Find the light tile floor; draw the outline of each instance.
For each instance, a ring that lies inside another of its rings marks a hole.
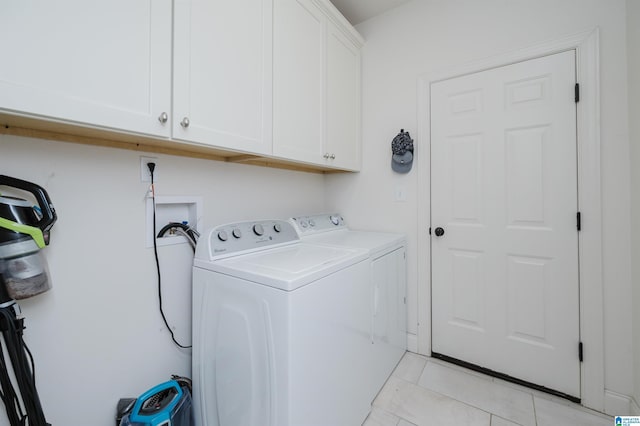
[[[449,363],[407,352],[375,399],[371,412],[362,426],[547,426],[613,426],[613,419],[560,398],[487,376]]]

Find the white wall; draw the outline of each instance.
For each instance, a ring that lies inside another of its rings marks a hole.
[[[375,228],[406,232],[409,238],[409,328],[414,334],[417,330],[418,310],[429,306],[417,306],[417,276],[418,262],[430,259],[416,259],[418,238],[427,238],[426,230],[417,228],[418,192],[428,190],[418,180],[417,168],[430,166],[418,163],[408,175],[394,174],[390,168],[390,141],[402,127],[417,137],[417,79],[420,74],[444,71],[451,67],[508,52],[599,26],[601,30],[601,95],[603,232],[605,332],[605,385],[607,389],[625,395],[633,393],[631,329],[631,300],[629,214],[630,173],[627,113],[625,0],[537,0],[533,1],[493,0],[414,0],[406,5],[363,23],[357,27],[366,40],[363,52],[363,171],[358,175],[340,175],[327,177],[327,203],[330,208],[342,211],[349,222],[363,228]],[[409,195],[407,202],[394,201],[394,192],[397,187],[404,187]],[[416,137],[416,150],[429,150]]]
[[[633,324],[635,388],[634,395],[637,413],[640,416],[640,310],[636,308],[640,306],[640,174],[640,119],[640,25],[640,2],[636,0],[627,0],[627,40],[628,66],[630,143],[631,151],[631,183],[632,223],[632,249],[633,299],[634,313]]]
[[[145,248],[145,195],[148,185],[140,182],[140,153],[129,151],[22,138],[0,135],[0,173],[34,182],[46,188],[56,208],[59,218],[52,231],[51,244],[45,250],[49,263],[53,286],[51,292],[20,302],[26,318],[25,340],[35,356],[38,387],[48,421],[55,425],[75,425],[110,426],[114,424],[115,407],[119,397],[135,397],[150,387],[169,379],[172,373],[191,376],[190,350],[178,350],[171,341],[158,312],[156,273],[152,249]],[[201,195],[204,200],[203,222],[206,227],[233,221],[270,218],[281,218],[323,211],[324,179],[321,175],[162,155],[158,155],[157,195]],[[190,343],[191,297],[190,266],[192,254],[187,244],[160,248],[166,313],[182,343]],[[9,424],[0,408],[0,425]]]

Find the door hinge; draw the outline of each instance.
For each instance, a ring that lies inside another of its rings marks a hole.
[[[581,231],[581,212],[577,212],[577,230],[580,231]]]
[[[577,82],[575,85],[575,90],[574,88],[575,94],[575,102],[578,103],[580,99],[580,92],[579,85]]]
[[[583,343],[581,342],[579,342],[579,346],[578,350],[579,354],[579,361],[582,362],[583,362],[584,358],[583,357]]]

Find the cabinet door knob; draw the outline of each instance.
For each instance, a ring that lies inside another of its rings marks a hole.
[[[167,123],[168,119],[168,114],[166,112],[162,112],[158,119],[161,124],[163,124]]]
[[[323,156],[323,158],[328,159],[329,159],[329,153],[325,153]]]
[[[334,160],[336,158],[335,154],[331,154],[329,158],[332,160]]]
[[[190,123],[188,117],[184,117],[180,123],[181,126],[186,129],[187,128],[189,127]]]

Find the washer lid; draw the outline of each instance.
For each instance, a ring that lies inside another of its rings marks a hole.
[[[296,289],[363,260],[367,259],[367,252],[362,250],[304,243],[298,243],[281,247],[225,258],[211,262],[196,261],[195,266],[288,291]]]

